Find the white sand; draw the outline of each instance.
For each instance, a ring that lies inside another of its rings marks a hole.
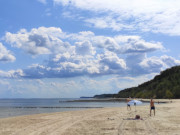
[[[162,104],[160,105],[156,104],[156,116],[149,116],[149,106],[136,106],[136,113],[133,105],[131,111],[127,111],[126,107],[117,108],[105,108],[84,110],[78,111],[64,112],[45,114],[41,114],[24,116],[8,118],[4,118],[0,119],[0,135],[180,135],[180,100],[173,100],[173,103]],[[133,120],[136,114],[139,114],[143,120]]]

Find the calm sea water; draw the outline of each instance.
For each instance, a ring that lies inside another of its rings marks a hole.
[[[124,102],[66,102],[70,100],[76,100],[74,99],[60,99],[54,98],[52,99],[0,99],[0,118],[10,117],[15,116],[25,115],[34,114],[45,113],[56,112],[69,111],[87,109],[91,108],[106,107],[121,107],[126,106],[126,103]],[[89,100],[88,98],[87,100]]]

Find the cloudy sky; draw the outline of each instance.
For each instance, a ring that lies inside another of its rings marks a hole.
[[[57,98],[62,97],[67,98],[85,96],[92,96],[96,94],[109,93],[116,93],[120,90],[138,85],[151,79],[162,71],[176,65],[180,65],[180,0],[12,0],[0,0],[0,98]]]

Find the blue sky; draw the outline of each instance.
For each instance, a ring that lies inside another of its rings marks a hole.
[[[110,0],[29,0],[1,0],[0,3],[0,92],[0,98],[50,98],[63,97],[67,98],[71,97],[92,96],[96,94],[109,93],[116,93],[122,89],[138,85],[151,79],[161,71],[176,65],[180,65],[180,54],[179,49],[180,37],[180,1],[176,0]]]

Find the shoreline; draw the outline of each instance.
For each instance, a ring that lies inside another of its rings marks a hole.
[[[32,115],[36,114],[51,113],[65,112],[70,111],[82,110],[93,109],[115,107],[126,107],[126,101],[122,101],[122,100],[126,100],[125,98],[123,99],[116,99],[106,98],[104,99],[90,99],[90,101],[88,100],[88,102],[86,102],[87,100],[82,100],[76,101],[78,100],[69,101],[72,102],[84,102],[88,103],[89,102],[98,102],[93,106],[78,106],[78,104],[75,106],[21,106],[5,107],[1,107],[0,110],[1,110],[0,114],[0,118],[8,118],[20,116]],[[143,101],[143,102],[144,103],[139,106],[144,106],[148,104],[149,100],[150,99],[136,99]],[[162,99],[157,101],[160,102],[157,104],[163,104],[168,102],[166,99],[162,100]],[[104,103],[108,103],[110,105],[103,105]],[[113,101],[113,100],[117,100],[118,101]],[[64,101],[62,102],[66,102],[68,101]],[[98,106],[96,105],[99,104]],[[98,103],[99,102],[101,103]]]
[[[58,101],[61,102],[126,102],[127,100],[127,98],[92,98],[90,99],[79,99],[75,100],[63,101]],[[170,99],[153,99],[155,103],[167,103],[171,102],[171,100],[175,100],[177,99],[173,99],[169,100]],[[135,99],[140,101],[149,103],[150,101],[150,99],[146,99],[136,98]],[[130,99],[130,100],[134,100],[132,99],[134,98]]]
[[[14,108],[42,108],[46,109],[47,108],[52,109],[56,108],[54,109],[59,108],[105,108],[103,107],[85,107],[87,106],[83,107],[78,106],[76,107],[23,107],[20,106],[16,107],[11,107]]]
[[[134,106],[131,107],[131,111],[127,111],[126,107],[113,107],[101,108],[82,110],[61,112],[53,113],[49,113],[29,115],[21,116],[6,118],[0,118],[0,135],[6,135],[15,134],[22,135],[26,134],[27,135],[31,134],[38,135],[42,134],[45,135],[82,135],[86,134],[93,135],[102,135],[107,134],[111,135],[111,134],[115,135],[122,134],[126,135],[137,134],[147,134],[152,135],[156,134],[160,135],[169,134],[180,134],[180,110],[178,106],[180,105],[180,100],[173,100],[173,103],[161,104],[155,104],[156,108],[156,116],[149,116],[149,105],[143,106],[136,106],[136,112]],[[135,120],[135,115],[140,115],[141,120]]]

